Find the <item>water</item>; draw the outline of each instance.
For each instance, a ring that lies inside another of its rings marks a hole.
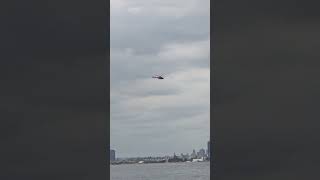
[[[210,166],[209,162],[195,162],[191,163],[185,162],[183,163],[170,163],[148,164],[133,164],[115,165],[111,165],[110,170],[111,180],[210,180]]]

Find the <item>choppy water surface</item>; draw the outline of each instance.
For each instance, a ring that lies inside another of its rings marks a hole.
[[[111,165],[110,168],[111,180],[210,180],[210,166],[209,162],[196,162],[190,163],[184,162],[186,163],[171,163],[149,164],[140,164],[118,165]]]

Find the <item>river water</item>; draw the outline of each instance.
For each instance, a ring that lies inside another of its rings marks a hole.
[[[147,164],[134,164],[112,165],[110,167],[110,172],[111,180],[210,180],[210,162],[185,162],[183,163],[169,163]]]

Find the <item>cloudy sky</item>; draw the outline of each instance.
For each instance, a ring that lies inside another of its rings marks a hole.
[[[164,155],[176,153],[191,153],[193,149],[205,148],[210,135],[210,101],[210,78],[209,23],[210,17],[209,0],[111,0],[111,60],[111,148],[116,149],[118,157],[157,155]],[[164,74],[166,80],[157,80],[150,77],[156,74]]]

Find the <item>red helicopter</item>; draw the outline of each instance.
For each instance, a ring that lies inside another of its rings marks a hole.
[[[152,76],[152,78],[160,79],[164,79],[163,75],[155,75],[157,76]]]

